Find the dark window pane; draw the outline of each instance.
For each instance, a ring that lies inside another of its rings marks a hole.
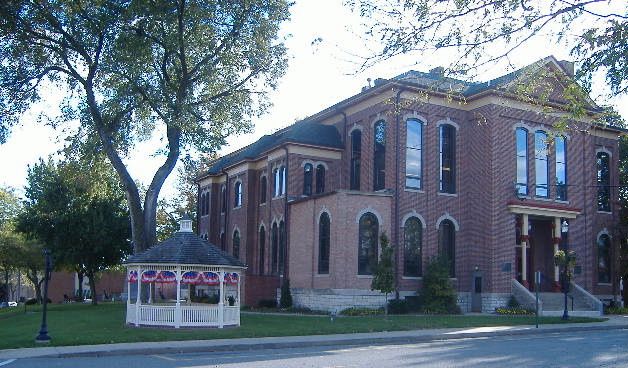
[[[325,190],[325,167],[322,165],[318,165],[316,169],[316,193],[323,193]]]
[[[309,164],[305,164],[304,168],[303,187],[303,194],[307,196],[311,195],[312,193],[312,175],[313,167],[312,165],[308,163]]]
[[[439,128],[440,134],[440,181],[439,190],[443,193],[456,193],[455,182],[456,164],[455,160],[456,140],[455,136],[456,132],[455,126],[444,124]]]
[[[323,213],[319,220],[319,249],[318,274],[329,274],[330,249],[330,221],[328,213]]]
[[[265,203],[266,201],[267,184],[267,180],[265,176],[261,178],[260,191],[260,203]]]
[[[556,199],[566,201],[567,199],[567,170],[566,143],[565,138],[561,137],[556,137],[555,143],[556,157],[556,161],[555,165],[556,171]]]
[[[440,223],[439,228],[438,251],[439,256],[444,256],[448,261],[450,265],[450,277],[455,277],[455,227],[453,223],[449,220],[444,220]]]
[[[375,123],[374,130],[374,190],[381,190],[385,188],[385,163],[386,141],[386,122],[382,120]]]
[[[240,252],[240,239],[238,231],[235,231],[233,237],[233,245],[232,243],[233,249],[233,255],[235,258],[239,258]]]
[[[372,275],[372,268],[377,261],[378,251],[378,233],[379,225],[376,217],[371,213],[366,213],[360,218],[359,225],[358,273],[360,275]]]
[[[352,144],[351,158],[350,189],[355,190],[360,190],[360,170],[361,148],[361,131],[356,130],[351,133],[351,146]]]
[[[541,131],[537,131],[535,134],[535,184],[536,186],[535,195],[539,197],[549,197],[549,190],[548,186],[549,182],[548,149],[547,135]]]
[[[599,152],[597,155],[597,174],[598,196],[598,210],[601,211],[610,212],[610,157],[608,153],[604,152]]]
[[[422,276],[422,224],[418,218],[412,217],[406,221],[404,228],[404,267],[403,274],[404,276],[417,277]]]
[[[603,234],[598,239],[598,283],[611,283],[611,272],[610,241],[610,236]]]

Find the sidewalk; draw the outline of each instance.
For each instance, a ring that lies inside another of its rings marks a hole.
[[[484,327],[464,329],[459,328],[385,332],[329,335],[275,337],[207,340],[152,342],[129,343],[33,348],[0,350],[0,362],[11,359],[34,358],[133,355],[167,354],[201,352],[248,350],[321,346],[333,346],[375,344],[388,344],[411,343],[453,339],[550,333],[597,330],[628,329],[628,316],[604,316],[610,319],[604,322],[551,325],[540,325],[538,329],[533,325],[494,327]]]

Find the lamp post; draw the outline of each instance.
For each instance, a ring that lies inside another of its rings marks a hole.
[[[46,322],[47,305],[48,293],[48,284],[50,277],[52,267],[50,255],[51,251],[47,249],[44,250],[45,258],[45,265],[44,288],[43,304],[42,315],[42,322],[41,327],[39,333],[35,338],[35,342],[40,343],[46,343],[50,342],[51,338],[48,333]]]
[[[564,310],[562,318],[564,320],[569,320],[567,305],[567,294],[569,291],[570,284],[570,280],[572,276],[572,271],[577,261],[577,259],[574,251],[566,251],[560,250],[555,253],[554,258],[555,265],[559,266],[561,271],[561,282],[562,290],[564,294]]]

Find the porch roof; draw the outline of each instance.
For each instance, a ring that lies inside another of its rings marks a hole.
[[[553,217],[574,219],[583,211],[577,208],[551,203],[535,203],[520,201],[513,201],[515,200],[507,202],[507,206],[511,212],[519,214],[525,214],[538,216]]]

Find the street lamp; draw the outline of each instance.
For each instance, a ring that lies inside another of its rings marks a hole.
[[[47,249],[44,250],[45,258],[45,267],[44,286],[44,290],[42,316],[42,322],[40,330],[38,335],[36,336],[35,341],[37,343],[46,343],[50,342],[51,338],[48,333],[46,322],[47,305],[48,293],[48,283],[50,279],[52,266],[50,257],[51,251]]]
[[[572,277],[572,271],[577,261],[577,258],[574,251],[566,251],[560,250],[555,253],[554,257],[554,261],[555,265],[560,267],[561,271],[561,284],[562,290],[564,294],[564,310],[562,318],[564,320],[569,320],[567,305],[567,294],[569,291],[570,285],[570,281]]]

